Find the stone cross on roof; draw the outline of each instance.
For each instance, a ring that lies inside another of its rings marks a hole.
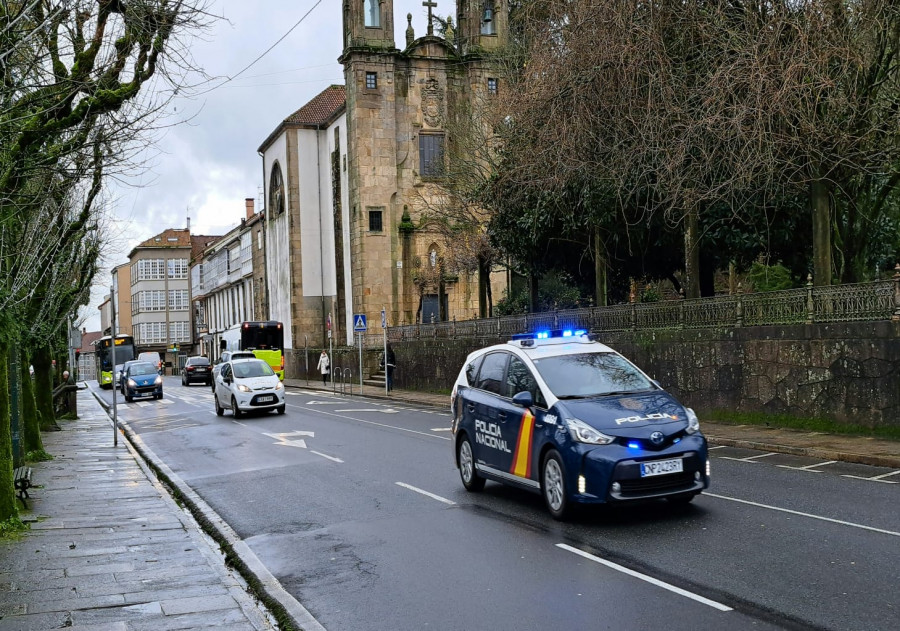
[[[422,3],[422,6],[427,7],[428,11],[428,22],[427,33],[429,36],[433,35],[433,20],[432,9],[436,7],[437,3],[431,0],[427,0]]]

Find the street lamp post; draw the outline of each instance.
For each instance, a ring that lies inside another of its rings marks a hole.
[[[115,285],[111,285],[110,294],[111,324],[111,349],[112,379],[112,393],[114,441],[114,446],[117,446],[118,433],[117,408],[116,367],[116,320],[115,297]]]

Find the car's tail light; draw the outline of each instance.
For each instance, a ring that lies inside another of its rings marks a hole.
[[[186,366],[185,369],[189,372],[193,372],[195,368],[192,366]]]

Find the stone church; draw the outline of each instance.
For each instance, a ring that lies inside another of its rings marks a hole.
[[[445,151],[454,108],[503,91],[487,54],[506,43],[508,0],[457,0],[456,31],[440,37],[431,16],[438,3],[426,0],[429,16],[418,38],[408,14],[404,49],[395,45],[393,0],[343,0],[344,49],[338,60],[344,67],[346,86],[331,86],[281,123],[258,149],[262,157],[267,208],[267,271],[272,319],[285,322],[287,348],[325,345],[329,326],[336,344],[353,343],[353,313],[367,315],[370,334],[379,334],[382,308],[390,326],[426,322],[470,319],[479,315],[479,272],[445,265],[452,243],[435,225],[433,200],[439,198],[448,155]],[[506,269],[482,270],[496,302],[508,283]]]

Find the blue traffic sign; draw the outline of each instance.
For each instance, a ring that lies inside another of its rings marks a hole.
[[[354,318],[354,332],[367,332],[367,318],[365,314],[356,314],[352,317]]]

